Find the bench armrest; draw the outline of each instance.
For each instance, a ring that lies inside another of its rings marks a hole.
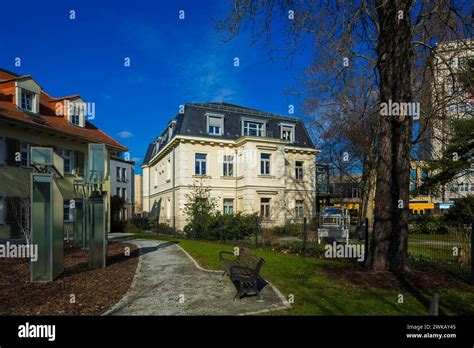
[[[226,254],[230,255],[235,256],[234,253],[225,251],[221,251],[220,253],[219,251],[219,259],[222,260],[226,259],[226,258],[222,256],[225,254]]]

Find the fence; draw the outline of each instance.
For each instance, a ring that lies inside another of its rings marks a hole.
[[[430,266],[445,271],[447,271],[467,281],[471,281],[474,285],[474,262],[472,257],[473,249],[473,239],[474,221],[470,226],[466,225],[452,226],[443,234],[427,231],[427,233],[410,233],[408,237],[408,250],[410,261],[419,267]]]

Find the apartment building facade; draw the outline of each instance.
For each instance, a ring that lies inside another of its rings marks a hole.
[[[440,159],[445,152],[453,135],[454,130],[453,123],[459,120],[474,116],[474,98],[473,91],[467,91],[460,85],[459,75],[466,71],[467,61],[474,59],[474,39],[467,39],[460,41],[441,42],[437,45],[432,56],[431,67],[426,79],[426,92],[421,104],[422,114],[422,121],[426,121],[427,126],[420,149],[420,157],[421,161],[417,161],[412,167],[412,186],[416,176],[415,167],[419,167],[423,161],[436,160]],[[430,197],[434,203],[441,204],[474,194],[474,167],[472,170],[465,173],[446,186],[441,188],[439,193]],[[423,120],[423,113],[427,119]]]
[[[143,186],[142,197],[144,214],[149,214],[158,218],[161,223],[166,223],[178,230],[183,230],[188,218],[183,212],[187,199],[187,195],[197,186],[209,187],[218,204],[218,209],[224,213],[240,212],[247,213],[259,212],[265,225],[271,226],[282,225],[288,222],[302,221],[303,217],[312,218],[315,213],[315,160],[316,150],[302,121],[226,103],[191,103],[185,105],[181,113],[171,120],[164,132],[149,145],[142,167],[143,171]]]
[[[110,158],[110,179],[111,195],[123,198],[125,203],[123,208],[118,217],[122,221],[126,221],[134,217],[135,211],[135,162],[126,160],[120,157],[114,156]]]
[[[65,230],[72,221],[72,214],[69,208],[69,200],[76,197],[72,181],[83,176],[84,164],[87,159],[88,143],[101,143],[105,144],[109,154],[127,150],[124,146],[87,121],[87,116],[83,107],[77,107],[85,104],[79,95],[56,98],[49,96],[30,75],[19,75],[0,68],[0,239],[21,236],[21,228],[29,228],[29,206],[30,175],[33,171],[30,161],[30,146],[52,147],[64,159],[64,179],[56,180],[64,200],[64,214]],[[108,175],[103,186],[104,191],[110,192],[110,181]],[[110,194],[108,194],[108,204],[110,204]]]

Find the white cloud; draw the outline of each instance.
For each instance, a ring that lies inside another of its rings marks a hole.
[[[123,139],[130,138],[133,136],[133,135],[134,134],[129,131],[126,130],[122,131],[118,133],[119,137]]]

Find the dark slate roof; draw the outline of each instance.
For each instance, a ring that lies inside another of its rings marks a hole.
[[[265,121],[266,125],[267,137],[274,138],[280,138],[280,123],[291,123],[295,124],[295,142],[290,145],[296,147],[315,149],[315,147],[303,123],[300,119],[286,117],[228,103],[189,103],[185,105],[185,109],[183,114],[178,114],[170,121],[175,123],[174,129],[171,138],[178,134],[188,136],[193,136],[216,139],[236,140],[242,136],[241,119],[248,118]],[[219,136],[215,136],[207,134],[206,123],[206,113],[208,112],[224,114],[224,134]],[[169,142],[168,135],[168,125],[163,132],[149,145],[142,165],[147,164],[154,155],[155,142],[159,144],[155,154],[161,150]]]

